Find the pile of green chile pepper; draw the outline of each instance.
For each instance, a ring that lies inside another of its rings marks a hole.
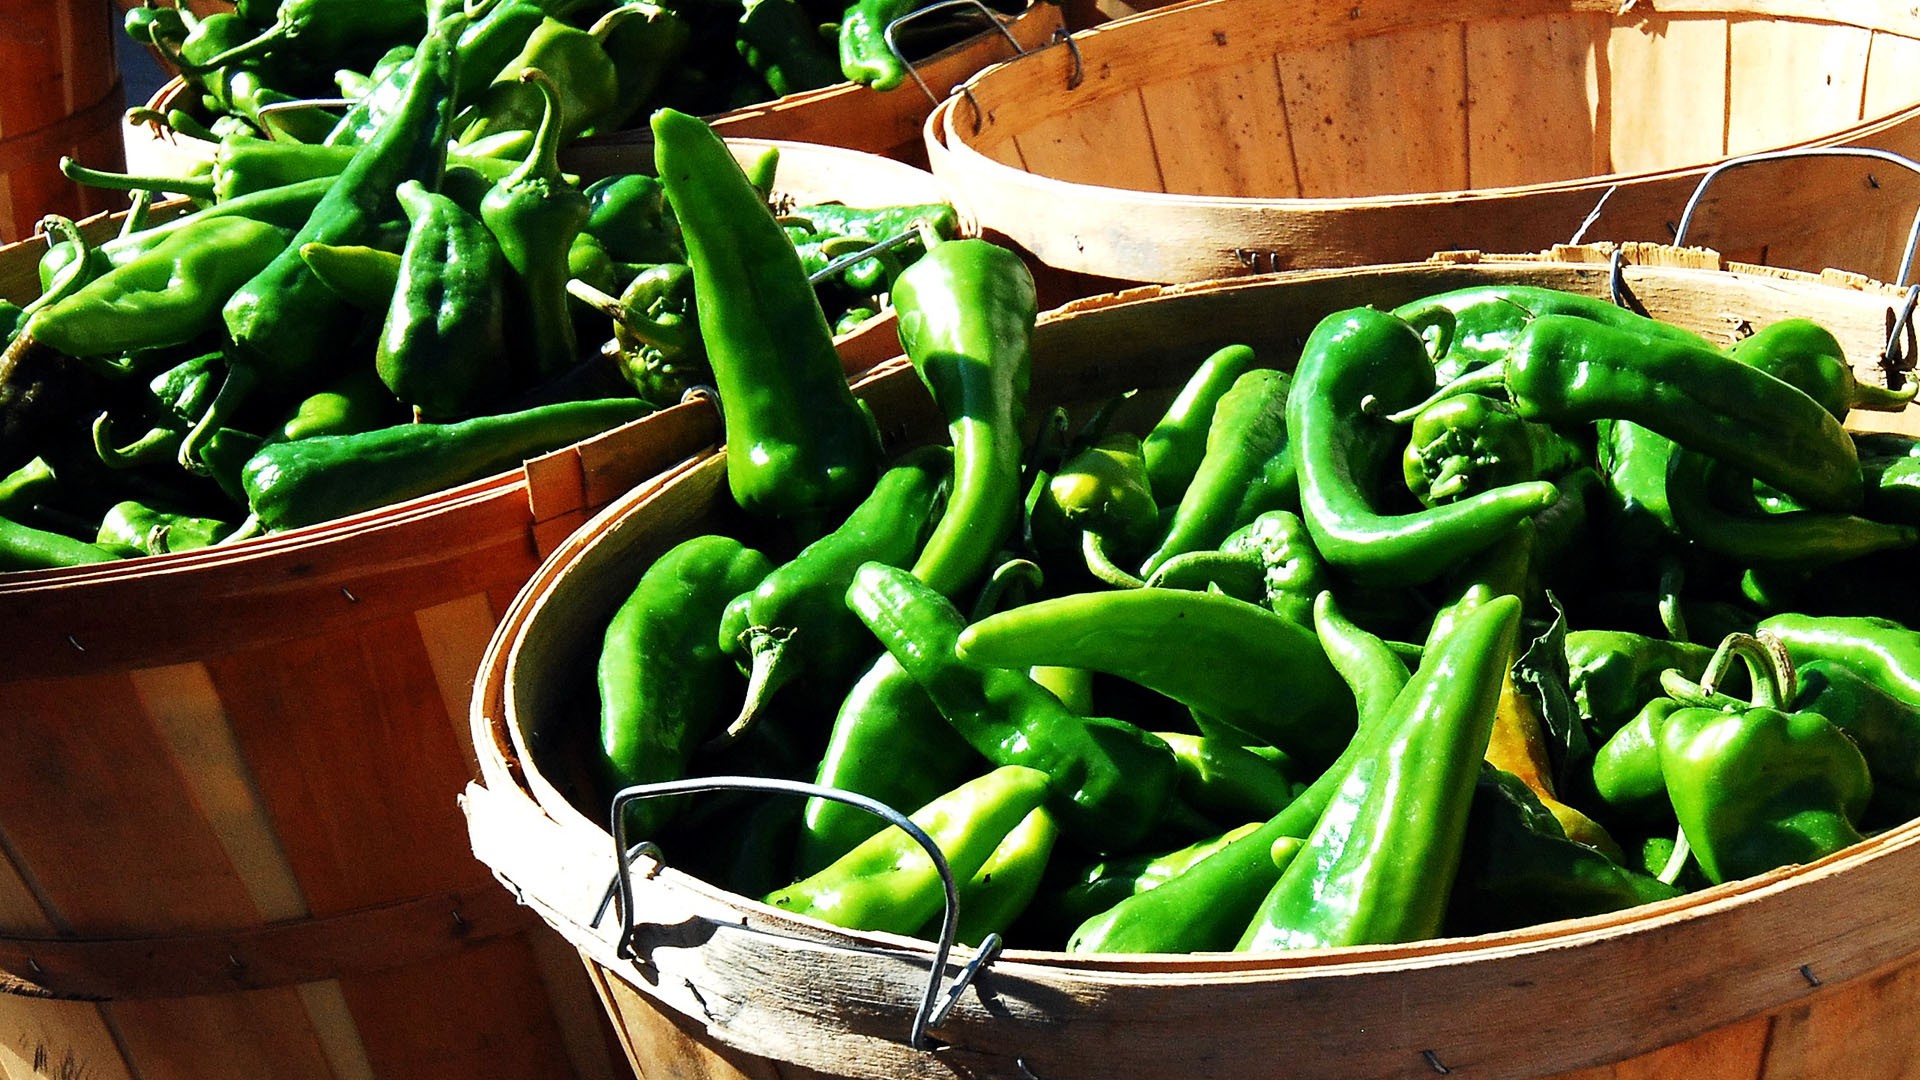
[[[961,941],[1092,952],[1273,950],[1416,941],[1615,911],[1828,855],[1920,814],[1920,629],[1920,597],[1904,567],[1920,526],[1901,463],[1920,459],[1920,438],[1847,433],[1849,409],[1904,409],[1914,392],[1862,385],[1832,334],[1804,320],[1781,321],[1728,347],[1587,296],[1499,284],[1326,316],[1294,357],[1234,346],[1195,359],[1189,382],[1029,416],[1033,281],[1011,252],[966,239],[936,244],[894,284],[903,348],[948,427],[947,439],[880,460],[868,424],[840,400],[795,426],[790,396],[736,399],[726,415],[732,500],[650,566],[606,633],[598,662],[601,742],[580,797],[600,807],[620,787],[692,774],[772,775],[860,793],[907,813],[939,842],[959,885]],[[733,891],[850,928],[935,934],[941,889],[929,859],[898,829],[835,800],[735,795],[635,805],[627,839],[660,842],[668,860]],[[875,471],[831,485],[816,460],[841,461],[863,446]],[[767,497],[768,490],[813,493],[802,507]]]
[[[456,140],[459,92],[476,57],[470,36],[497,8],[454,3],[421,15],[399,92],[363,141],[338,146],[229,134],[207,177],[121,177],[68,165],[83,180],[138,192],[121,235],[95,246],[67,221],[50,221],[40,297],[11,314],[0,366],[0,569],[38,569],[200,548],[348,516],[474,480],[678,402],[689,390],[716,385],[728,402],[768,392],[766,360],[744,375],[730,360],[809,339],[791,328],[821,329],[811,359],[834,362],[832,385],[843,385],[828,322],[859,322],[888,305],[894,279],[929,241],[954,236],[959,220],[950,205],[855,207],[770,205],[778,155],[765,154],[730,203],[716,200],[709,174],[741,170],[700,120],[663,110],[701,145],[720,148],[677,179],[616,174],[584,186],[559,165],[567,91],[540,68],[523,69],[513,82],[537,100],[531,139],[509,156],[476,154]],[[733,243],[735,218],[770,221],[764,242],[729,275],[704,277],[692,249]],[[199,205],[181,217],[146,220],[156,191],[188,191]],[[806,266],[889,239],[905,241],[811,279]],[[874,467],[860,449],[839,485],[870,483]],[[741,327],[759,327],[761,341],[736,340]]]
[[[524,145],[539,122],[541,99],[518,81],[525,70],[545,70],[563,89],[561,130],[567,137],[616,131],[657,108],[669,107],[701,115],[719,113],[847,80],[891,91],[907,74],[883,38],[888,23],[922,5],[920,0],[558,0],[473,0],[463,4],[470,21],[454,43],[465,59],[452,98],[451,138],[477,153]],[[184,108],[146,114],[146,121],[207,140],[243,133],[343,149],[365,143],[403,97],[421,65],[417,44],[428,23],[430,0],[263,0],[202,18],[181,6],[149,0],[126,14],[125,30],[134,40],[155,50],[180,71],[194,94]],[[907,55],[922,56],[981,29],[962,20],[926,19],[906,25],[897,36]],[[345,100],[346,114],[303,104],[316,100]]]

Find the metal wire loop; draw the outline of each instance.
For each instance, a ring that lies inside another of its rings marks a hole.
[[[843,270],[876,255],[905,245],[919,236],[917,228],[910,228],[885,239],[835,258],[809,275],[809,283],[816,283],[831,277]]]
[[[1017,56],[1026,56],[1026,51],[1008,29],[1005,23],[981,0],[938,0],[938,2],[908,12],[889,22],[883,31],[883,39],[889,51],[902,65],[927,97],[937,106],[941,101],[919,73],[914,63],[905,57],[896,40],[896,31],[902,24],[934,12],[960,7],[974,8],[984,17],[991,28],[998,31],[1014,49]]]
[[[1863,147],[1804,147],[1791,149],[1762,152],[1729,159],[1714,166],[1704,173],[1688,201],[1675,231],[1674,244],[1682,247],[1693,216],[1707,189],[1714,180],[1727,171],[1757,163],[1817,157],[1858,157],[1891,163],[1920,176],[1920,162],[1889,151]],[[1917,247],[1920,243],[1920,211],[1917,211],[1906,242],[1895,284],[1904,286],[1911,271]]]
[[[1054,31],[1049,41],[1049,47],[1064,42],[1067,46],[1072,57],[1073,67],[1067,82],[1067,89],[1071,91],[1078,88],[1084,81],[1084,61],[1077,42],[1070,31],[1061,26]]]
[[[614,887],[621,923],[616,952],[622,959],[638,959],[631,946],[635,933],[632,879],[627,838],[627,807],[635,802],[670,795],[739,790],[817,798],[844,803],[866,811],[903,830],[929,854],[944,890],[944,911],[927,989],[910,1028],[909,1046],[925,1051],[927,1029],[934,1024],[941,980],[955,943],[959,900],[953,872],[939,846],[917,824],[894,808],[861,794],[807,782],[752,776],[711,776],[639,785],[622,789],[612,797],[611,827],[617,863]],[[952,999],[992,959],[984,941],[970,966],[962,972]],[[937,1015],[943,1020],[952,1009],[952,1000]],[[997,953],[998,939],[990,939]]]
[[[1915,328],[1913,320],[1917,300],[1920,300],[1920,283],[1909,288],[1897,315],[1890,309],[1888,315],[1887,338],[1880,367],[1890,376],[1897,372],[1904,378],[1905,374],[1913,369]],[[1894,382],[1889,381],[1888,386],[1898,388]]]

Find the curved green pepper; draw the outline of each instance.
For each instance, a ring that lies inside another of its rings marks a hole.
[[[940,243],[901,274],[892,291],[902,346],[947,421],[955,453],[955,479],[947,507],[912,572],[944,594],[951,595],[977,580],[1018,519],[1023,448],[1021,430],[1029,381],[1030,343],[1038,307],[1033,277],[1020,258],[1007,249],[981,240],[953,240]]]
[[[1299,493],[1294,457],[1288,441],[1287,408],[1293,379],[1285,373],[1256,367],[1241,374],[1216,405],[1207,429],[1205,453],[1171,517],[1159,545],[1142,566],[1141,575],[1150,577],[1171,558],[1189,552],[1216,549],[1227,536],[1267,511],[1298,509]]]
[[[1266,605],[1270,610],[1306,626],[1312,622],[1315,596],[1327,587],[1329,574],[1298,514],[1276,509],[1262,514],[1226,538],[1217,552],[1191,552],[1169,559],[1146,581],[1147,586],[1204,590],[1214,588],[1236,598]]]
[[[778,518],[819,519],[855,502],[871,488],[880,455],[875,432],[848,387],[825,318],[789,240],[724,143],[699,119],[665,108],[652,116],[656,166],[679,220],[695,282],[700,327],[726,419],[728,484],[736,502],[752,514]]]
[[[1496,488],[1434,508],[1398,514],[1375,480],[1399,454],[1403,434],[1369,412],[1409,406],[1432,392],[1433,371],[1421,339],[1409,325],[1386,313],[1362,308],[1331,314],[1313,330],[1302,354],[1287,408],[1287,428],[1298,469],[1302,515],[1323,558],[1365,584],[1406,585],[1427,582],[1511,531],[1513,527],[1551,504],[1559,494],[1551,483],[1535,481]]]
[[[1100,851],[1123,850],[1139,841],[1157,823],[1175,785],[1177,768],[1168,747],[1134,726],[1110,719],[1077,717],[1025,673],[966,660],[955,649],[966,619],[948,600],[904,570],[868,563],[857,572],[846,600],[887,649],[926,690],[944,716],[970,745],[997,765],[1027,764],[1050,777],[1049,806],[1058,814],[1061,826],[1079,842]]]
[[[1510,408],[1482,395],[1466,394],[1441,400],[1421,411],[1411,424],[1409,443],[1403,457],[1403,474],[1409,489],[1424,507],[1432,507],[1503,485],[1535,479],[1533,443],[1526,424]]]
[[[743,590],[752,588],[773,569],[767,557],[729,537],[697,536],[675,546],[650,564],[611,620],[602,639],[597,665],[600,706],[600,740],[610,785],[614,788],[679,778],[697,747],[726,724],[723,708],[729,662],[715,640],[723,606]],[[630,804],[629,819],[640,836],[651,836],[677,808],[674,799],[652,799]]]
[[[1874,552],[1909,547],[1920,541],[1920,527],[1875,521],[1852,514],[1796,509],[1769,513],[1755,496],[1752,479],[1738,470],[1697,451],[1677,446],[1669,459],[1666,492],[1670,511],[1677,531],[1708,552],[1727,557],[1742,567],[1805,569],[1851,560]]]
[[[1143,441],[1148,474],[1157,504],[1177,507],[1203,461],[1213,416],[1220,400],[1254,363],[1254,351],[1246,345],[1229,345],[1204,358]]]
[[[1066,595],[1005,611],[975,623],[958,636],[959,655],[970,662],[1022,669],[1038,665],[1083,668],[1119,676],[1175,699],[1207,717],[1308,759],[1329,761],[1351,737],[1355,723],[1352,699],[1311,630],[1258,606],[1220,595],[1156,588]]]
[[[1303,850],[1273,887],[1238,944],[1240,950],[1293,949],[1420,940],[1439,934],[1450,889],[1461,858],[1469,809],[1494,718],[1501,684],[1517,633],[1521,603],[1511,595],[1491,598],[1462,615],[1449,633],[1427,650],[1418,669],[1352,767]]]
[[[1569,316],[1699,347],[1712,347],[1704,338],[1682,328],[1644,316],[1600,298],[1534,286],[1494,285],[1469,287],[1423,298],[1394,309],[1393,314],[1415,326],[1419,331],[1435,333],[1433,361],[1440,379],[1449,380],[1465,370],[1504,359],[1522,330],[1537,317],[1548,315]]]
[[[1779,321],[1736,343],[1727,352],[1733,359],[1763,371],[1808,393],[1837,420],[1844,421],[1850,410],[1900,411],[1915,399],[1916,385],[1896,391],[1858,382],[1839,342],[1826,329],[1808,319],[1795,318]]]
[[[783,686],[803,676],[817,686],[836,693],[873,645],[845,603],[846,590],[863,563],[903,566],[917,554],[938,496],[951,471],[952,452],[942,446],[926,446],[908,453],[881,475],[868,497],[831,533],[815,542],[727,605],[718,628],[719,647],[750,673],[750,689],[733,731],[743,728]]]

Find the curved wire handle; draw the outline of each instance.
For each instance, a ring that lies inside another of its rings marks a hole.
[[[926,96],[937,106],[941,100],[931,89],[912,62],[904,56],[895,38],[896,30],[903,24],[932,12],[959,7],[970,7],[978,10],[993,29],[998,31],[1015,50],[1016,55],[1024,56],[1026,51],[998,16],[980,0],[940,0],[934,3],[908,12],[892,20],[883,30],[883,39],[890,52],[904,67]]]
[[[944,1003],[939,998],[940,981],[955,942],[959,901],[957,887],[950,865],[936,843],[907,816],[880,801],[849,791],[806,782],[751,776],[711,776],[639,785],[622,789],[612,798],[611,823],[617,862],[615,881],[610,889],[610,899],[617,900],[622,926],[615,953],[624,959],[638,959],[631,946],[635,930],[630,860],[645,852],[661,862],[658,846],[647,840],[629,847],[626,835],[626,807],[634,802],[663,796],[729,790],[754,791],[819,798],[844,803],[866,811],[903,830],[929,853],[944,889],[944,912],[927,990],[912,1022],[909,1045],[924,1051],[927,1030],[945,1020],[980,970],[998,954],[1002,943],[998,934],[988,934],[972,959],[959,974]],[[595,926],[608,906],[604,899]]]
[[[1804,147],[1754,153],[1722,161],[1704,173],[1687,203],[1675,231],[1674,246],[1682,246],[1693,216],[1709,185],[1721,174],[1749,164],[1814,157],[1856,157],[1880,161],[1899,166],[1920,176],[1920,162],[1893,152],[1870,147]],[[1915,298],[1920,296],[1920,284],[1916,284],[1910,291],[1898,318],[1890,329],[1883,353],[1891,360],[1898,355],[1901,336],[1912,320]],[[1917,249],[1920,245],[1920,210],[1917,210],[1906,241],[1894,285],[1905,285],[1912,269]]]

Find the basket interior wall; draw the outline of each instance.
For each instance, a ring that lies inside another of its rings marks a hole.
[[[1682,167],[1812,139],[1912,106],[1920,97],[1910,73],[1920,53],[1918,36],[1869,25],[1774,16],[1749,3],[1739,12],[1653,14],[1636,5],[1622,15],[1577,4],[1391,4],[1352,10],[1354,28],[1324,12],[1282,4],[1254,13],[1245,5],[1220,4],[1156,12],[1133,26],[1098,29],[1083,38],[1084,81],[1072,91],[1056,80],[1065,63],[1009,65],[980,80],[980,99],[993,120],[971,144],[993,160],[1055,179],[1153,192],[1245,198],[1352,198],[1495,188]]]

